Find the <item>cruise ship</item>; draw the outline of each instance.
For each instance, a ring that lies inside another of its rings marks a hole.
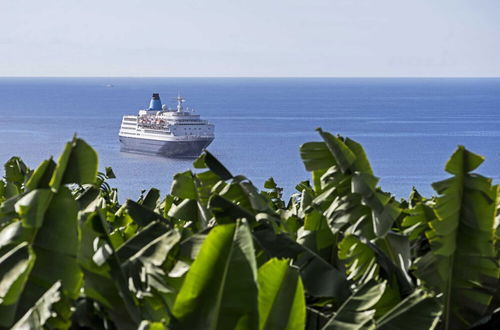
[[[128,152],[143,153],[159,155],[167,157],[197,157],[214,139],[214,125],[205,120],[202,120],[198,114],[188,108],[184,109],[183,104],[186,100],[179,95],[176,98],[178,106],[174,109],[169,109],[166,105],[162,105],[159,94],[154,93],[147,109],[139,110],[138,115],[127,115],[123,116],[119,134],[119,139],[121,143],[121,150]]]

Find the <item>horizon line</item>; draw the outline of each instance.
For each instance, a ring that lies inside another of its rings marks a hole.
[[[173,78],[178,79],[187,78],[228,79],[248,78],[267,79],[499,79],[500,76],[254,76],[250,75],[246,76],[245,75],[237,76],[207,76],[203,75],[195,76],[137,76],[132,75],[128,76],[98,75],[93,76],[89,75],[50,75],[36,76],[20,75],[18,76],[0,76],[0,79],[5,78],[137,78],[141,79],[146,78]]]

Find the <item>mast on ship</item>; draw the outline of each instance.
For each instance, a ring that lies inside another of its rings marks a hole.
[[[182,112],[183,108],[182,103],[185,102],[185,99],[181,97],[179,93],[178,94],[178,95],[176,99],[177,101],[177,112]]]

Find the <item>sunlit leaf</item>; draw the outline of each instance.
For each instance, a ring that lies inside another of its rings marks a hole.
[[[177,329],[232,329],[236,328],[247,329],[258,329],[258,304],[257,271],[252,240],[248,225],[239,221],[237,224],[219,225],[211,230],[204,242],[201,250],[190,269],[175,302],[173,313],[178,321]]]
[[[63,152],[59,158],[50,183],[53,190],[58,190],[62,184],[75,183],[80,184],[93,183],[96,181],[98,165],[97,153],[84,141],[75,137],[71,142],[67,143]]]
[[[303,329],[305,325],[306,310],[304,293],[300,276],[298,271],[290,266],[287,259],[282,260],[272,259],[259,268],[258,274],[259,292],[259,310],[260,324],[259,329]]]

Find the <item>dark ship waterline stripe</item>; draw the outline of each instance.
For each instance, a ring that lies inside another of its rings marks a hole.
[[[170,157],[197,157],[213,140],[213,138],[205,140],[187,141],[171,141],[149,140],[141,138],[136,138],[120,136],[120,141],[122,145],[121,149],[122,151],[146,154],[152,154]]]

